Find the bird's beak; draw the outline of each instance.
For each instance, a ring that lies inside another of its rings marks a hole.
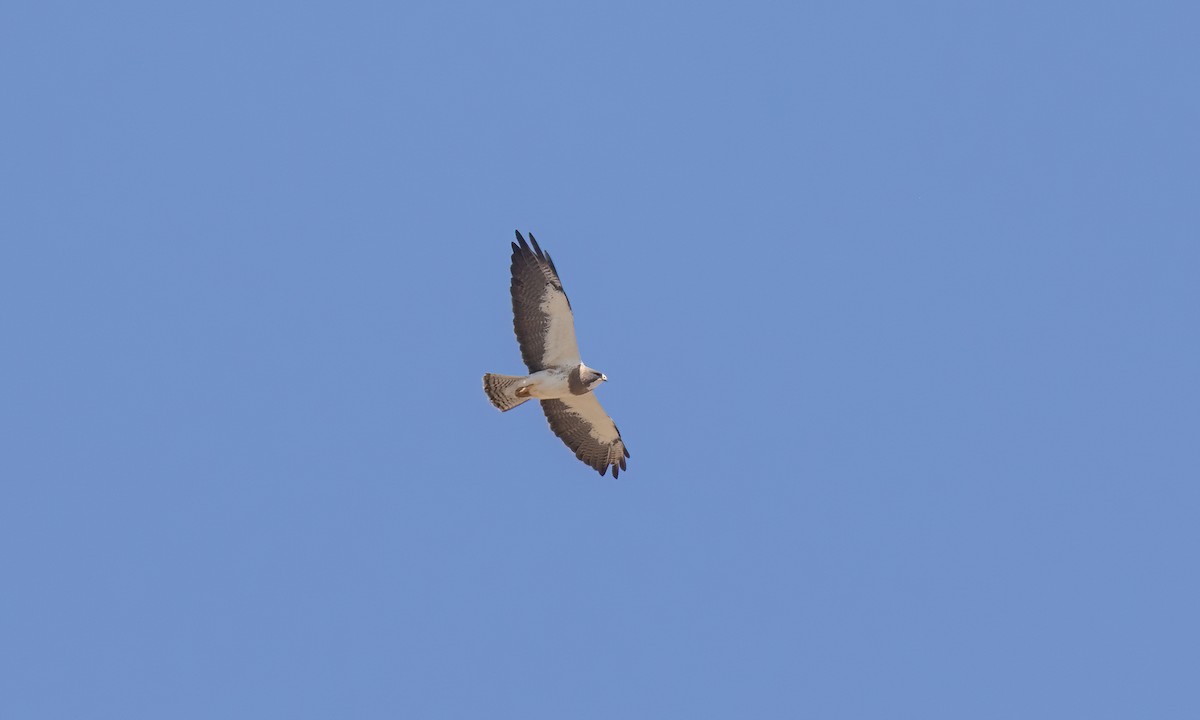
[[[601,374],[601,381],[607,381],[607,376],[603,374]]]

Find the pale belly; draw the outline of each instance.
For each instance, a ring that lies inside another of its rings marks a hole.
[[[568,383],[568,371],[562,371],[554,369],[548,369],[533,374],[528,377],[529,394],[535,398],[544,399],[551,399],[564,397],[570,394]]]

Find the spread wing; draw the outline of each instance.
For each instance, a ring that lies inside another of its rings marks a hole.
[[[614,479],[618,477],[619,471],[626,469],[626,460],[630,455],[615,424],[602,407],[593,393],[541,401],[542,408],[554,433],[575,453],[576,457],[603,475],[611,465]]]
[[[532,249],[521,234],[516,231],[517,243],[512,243],[511,288],[514,317],[514,328],[521,350],[524,362],[531,373],[551,367],[578,365],[581,361],[575,334],[572,310],[550,256],[542,251],[531,233]]]

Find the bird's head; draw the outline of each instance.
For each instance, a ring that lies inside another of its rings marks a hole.
[[[585,387],[589,390],[593,390],[603,382],[607,381],[607,377],[599,371],[582,365],[580,375]]]

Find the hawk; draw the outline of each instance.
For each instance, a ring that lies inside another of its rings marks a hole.
[[[572,309],[552,259],[540,247],[531,233],[528,242],[517,230],[511,258],[511,292],[514,316],[514,329],[529,375],[515,376],[488,373],[483,376],[483,388],[490,401],[501,411],[508,411],[532,399],[538,399],[552,430],[579,459],[604,476],[611,466],[614,479],[623,470],[630,455],[615,424],[601,406],[593,392],[608,377],[582,363],[575,335]]]

